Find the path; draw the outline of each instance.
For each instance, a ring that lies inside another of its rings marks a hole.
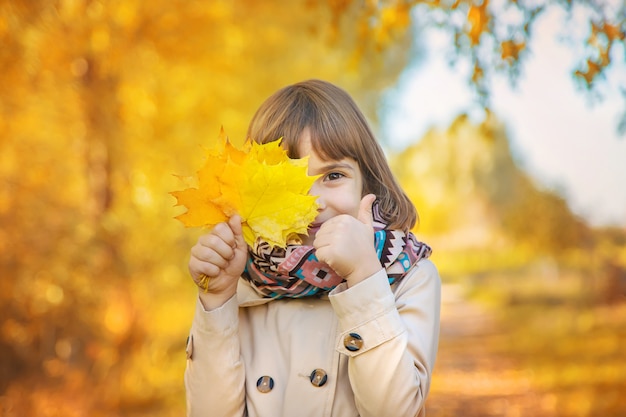
[[[504,355],[506,343],[514,343],[502,328],[488,309],[470,301],[465,297],[460,286],[444,285],[442,293],[442,307],[440,341],[439,350],[427,406],[427,417],[455,417],[502,416],[507,417],[530,416],[538,417],[546,414],[542,412],[541,399],[531,391],[528,371],[521,369],[509,358]]]

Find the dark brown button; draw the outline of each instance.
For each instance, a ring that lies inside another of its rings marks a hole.
[[[363,341],[360,335],[356,333],[350,333],[344,337],[344,345],[347,350],[352,351],[357,351],[361,349],[363,345]]]
[[[266,393],[270,392],[273,388],[274,386],[274,382],[272,378],[268,376],[261,376],[257,381],[257,390],[262,393]]]
[[[324,370],[320,369],[315,369],[310,375],[310,380],[312,385],[319,387],[323,386],[327,382],[328,376],[327,378],[327,374]]]

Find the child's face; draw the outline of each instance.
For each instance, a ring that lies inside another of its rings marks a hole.
[[[323,160],[312,150],[309,130],[304,130],[300,139],[298,148],[300,157],[309,156],[308,175],[320,175],[311,188],[309,194],[318,196],[319,212],[314,222],[309,228],[309,237],[303,236],[303,244],[311,245],[320,226],[327,220],[340,214],[346,214],[357,217],[362,196],[363,180],[359,167],[356,161],[350,158],[345,158],[341,160]]]

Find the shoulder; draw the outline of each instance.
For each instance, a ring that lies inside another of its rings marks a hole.
[[[413,267],[414,270],[420,272],[418,273],[427,274],[432,274],[437,276],[438,277],[439,275],[438,271],[434,263],[428,258],[424,258],[424,259],[419,260]]]
[[[441,284],[440,276],[437,268],[433,262],[429,259],[421,259],[409,270],[404,278],[392,286],[392,290],[397,296],[404,293],[419,290],[430,291],[438,293],[440,292]]]
[[[433,262],[427,258],[426,259],[422,259],[415,263],[412,268],[408,271],[407,275],[403,281],[407,279],[410,280],[422,280],[427,279],[431,280],[440,281],[439,273],[437,268]]]

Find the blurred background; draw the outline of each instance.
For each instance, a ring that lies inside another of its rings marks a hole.
[[[0,4],[0,416],[179,416],[184,414],[184,347],[197,292],[187,274],[188,252],[202,230],[186,229],[173,217],[182,212],[168,192],[184,188],[179,176],[192,176],[201,165],[204,147],[216,139],[222,125],[233,142],[243,142],[248,122],[257,106],[279,87],[308,78],[328,79],[350,92],[370,119],[401,182],[420,212],[419,238],[430,243],[444,282],[440,349],[428,403],[428,416],[626,416],[626,285],[626,95],[625,7],[623,1],[525,0],[338,1],[164,0],[2,0]]]

